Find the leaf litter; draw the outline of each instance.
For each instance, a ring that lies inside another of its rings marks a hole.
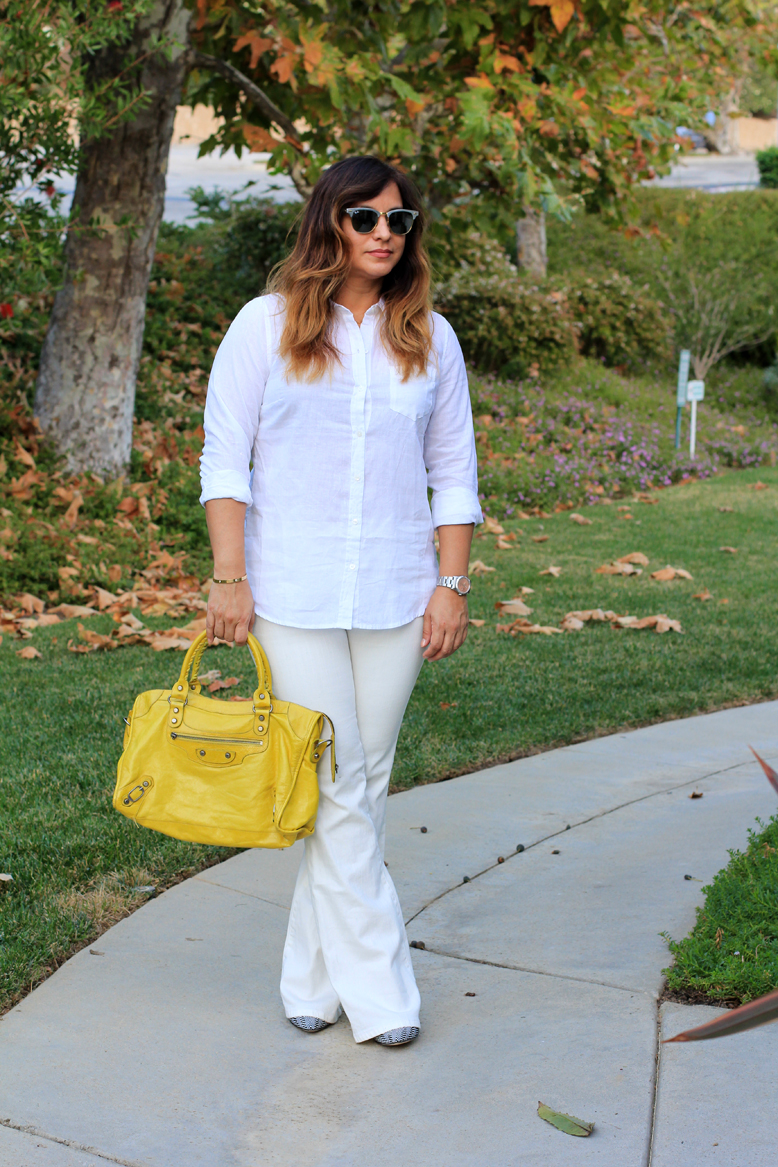
[[[157,651],[172,650],[185,651],[205,628],[206,596],[210,580],[201,585],[195,578],[181,580],[174,586],[146,586],[146,581],[130,590],[114,594],[102,588],[94,588],[87,595],[89,604],[61,603],[47,608],[44,601],[25,593],[13,597],[14,608],[0,610],[0,633],[7,632],[21,639],[29,639],[36,628],[53,626],[68,620],[77,619],[78,639],[70,639],[68,649],[76,654],[110,650],[123,645],[144,644]],[[175,619],[189,614],[195,617],[183,626],[159,630],[149,628],[138,615],[145,616],[165,616]],[[97,614],[111,615],[116,625],[109,634],[95,632],[85,626],[83,621]],[[26,660],[40,654],[29,645],[30,651],[20,650]]]
[[[608,623],[613,630],[625,630],[634,631],[653,630],[660,635],[670,631],[683,633],[680,621],[671,618],[664,614],[651,615],[640,618],[633,615],[620,615],[613,611],[596,608],[568,612],[562,620],[559,627],[546,625],[532,624],[526,617],[520,616],[510,624],[497,624],[496,628],[497,632],[507,633],[513,636],[536,633],[550,635],[563,632],[581,632],[589,623]],[[510,605],[516,601],[507,601],[502,605],[498,603],[494,606],[502,613],[510,609]]]

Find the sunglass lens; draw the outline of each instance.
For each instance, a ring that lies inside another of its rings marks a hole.
[[[410,210],[392,210],[387,217],[390,229],[394,234],[401,235],[407,235],[412,229],[414,222],[414,215]]]
[[[367,208],[360,208],[352,212],[350,217],[354,230],[359,233],[369,233],[374,230],[379,218],[377,211]]]

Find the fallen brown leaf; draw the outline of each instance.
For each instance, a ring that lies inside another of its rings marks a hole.
[[[534,589],[526,586],[523,586],[519,589],[522,595],[529,595],[534,594]]]
[[[733,513],[735,509],[731,506],[721,506],[717,509],[722,513]]]
[[[60,615],[64,619],[85,618],[97,613],[97,609],[93,606],[88,606],[63,603],[49,609],[49,613]]]
[[[507,550],[514,549],[515,534],[511,536],[499,536],[495,542],[495,548],[499,550]]]
[[[682,578],[690,580],[693,578],[689,572],[683,569],[673,567],[668,565],[664,568],[651,573],[650,578],[660,582],[666,582],[671,581],[676,578]]]
[[[145,630],[145,626],[132,612],[128,612],[121,616],[120,624],[135,631],[141,631]]]
[[[471,626],[478,628],[483,627],[486,620],[474,618],[470,618],[468,622]]]
[[[538,543],[542,543],[549,540],[550,536],[546,534],[531,536],[533,542]]]
[[[23,593],[14,597],[15,603],[19,605],[27,614],[31,615],[34,613],[42,613],[45,608],[44,602],[29,593]]]
[[[497,625],[497,631],[503,631],[508,633],[513,636],[529,634],[536,634],[551,635],[561,633],[561,629],[553,626],[542,626],[538,624],[533,624],[523,617],[519,617],[509,625]]]
[[[755,482],[757,483],[751,484],[750,489],[756,491],[760,491],[764,490],[769,489],[769,485],[765,484],[760,481]]]
[[[504,529],[493,517],[486,515],[484,517],[483,526],[486,532],[491,534],[500,535],[504,533]]]
[[[41,658],[43,654],[33,646],[29,645],[19,650],[17,650],[16,655],[22,659],[29,660]]]
[[[506,615],[510,614],[522,616],[528,616],[533,610],[528,607],[520,597],[516,597],[505,601],[497,601],[494,606],[497,611],[500,615]]]
[[[620,563],[624,563],[642,566],[648,566],[649,560],[645,554],[640,552],[634,552],[627,555],[619,557],[615,562]]]
[[[224,679],[217,679],[208,685],[208,691],[212,693],[228,688],[232,688],[240,683],[241,678],[233,677],[228,677]]]
[[[440,709],[445,710],[451,709],[457,707],[457,702],[440,702]]]
[[[469,564],[468,575],[482,576],[488,573],[495,572],[496,568],[488,566],[482,560],[478,559]]]
[[[109,635],[104,635],[85,628],[79,621],[77,628],[80,636],[82,640],[98,649],[103,649],[110,650],[116,647],[116,641]]]
[[[111,605],[117,602],[117,596],[98,586],[95,589],[94,599],[100,611],[102,611]]]
[[[156,651],[172,650],[176,649],[185,651],[189,649],[191,641],[179,636],[170,636],[166,633],[161,633],[148,639],[147,643]]]
[[[542,576],[550,576],[557,579],[560,575],[562,570],[561,567],[552,565],[545,569],[540,571],[539,574]]]
[[[596,574],[629,576],[642,574],[642,569],[631,564],[633,563],[616,561],[609,564],[606,564],[595,570]]]
[[[585,517],[577,513],[571,513],[569,517],[571,521],[579,525],[592,525],[592,520]]]
[[[706,587],[700,592],[693,595],[693,598],[697,599],[704,602],[713,599],[712,593]]]
[[[654,628],[657,633],[664,633],[671,630],[681,633],[682,629],[679,621],[673,620],[663,614],[645,617],[629,625],[632,630],[641,630],[649,628]]]
[[[737,548],[730,546],[721,546],[719,549],[720,551],[733,554],[737,554]]]
[[[63,521],[67,527],[71,529],[75,526],[80,508],[83,504],[83,498],[80,491],[76,490],[72,501],[68,507],[63,517]]]

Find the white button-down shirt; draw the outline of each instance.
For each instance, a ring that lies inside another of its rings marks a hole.
[[[385,628],[402,626],[423,613],[436,584],[438,569],[434,546],[434,528],[444,524],[481,523],[474,437],[466,371],[457,337],[444,317],[434,313],[433,352],[427,374],[403,381],[379,339],[382,304],[368,310],[360,328],[349,310],[335,304],[333,341],[342,358],[329,375],[315,382],[289,379],[277,348],[283,321],[283,300],[268,294],[249,302],[234,319],[214,359],[205,407],[201,502],[225,497],[246,503],[247,570],[258,614],[275,623],[302,628]]]

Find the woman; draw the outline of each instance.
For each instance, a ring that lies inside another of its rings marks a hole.
[[[278,696],[326,713],[334,724],[339,774],[333,786],[327,758],[321,762],[320,803],[315,833],[307,841],[292,901],[280,990],[288,1020],[306,1033],[325,1029],[346,1009],[355,1040],[399,1046],[419,1036],[419,1001],[400,904],[383,858],[387,791],[400,724],[423,660],[440,661],[461,647],[467,632],[468,561],[474,523],[482,521],[477,492],[475,448],[466,374],[457,339],[445,319],[429,311],[429,268],[422,241],[424,221],[418,193],[404,174],[374,157],[352,157],[332,165],[318,181],[303,215],[296,246],[271,280],[268,293],[247,304],[232,323],[215,357],[207,398],[201,484],[215,566],[207,613],[208,637],[244,644],[250,627],[267,652]],[[433,541],[434,527],[439,534],[439,571]]]

